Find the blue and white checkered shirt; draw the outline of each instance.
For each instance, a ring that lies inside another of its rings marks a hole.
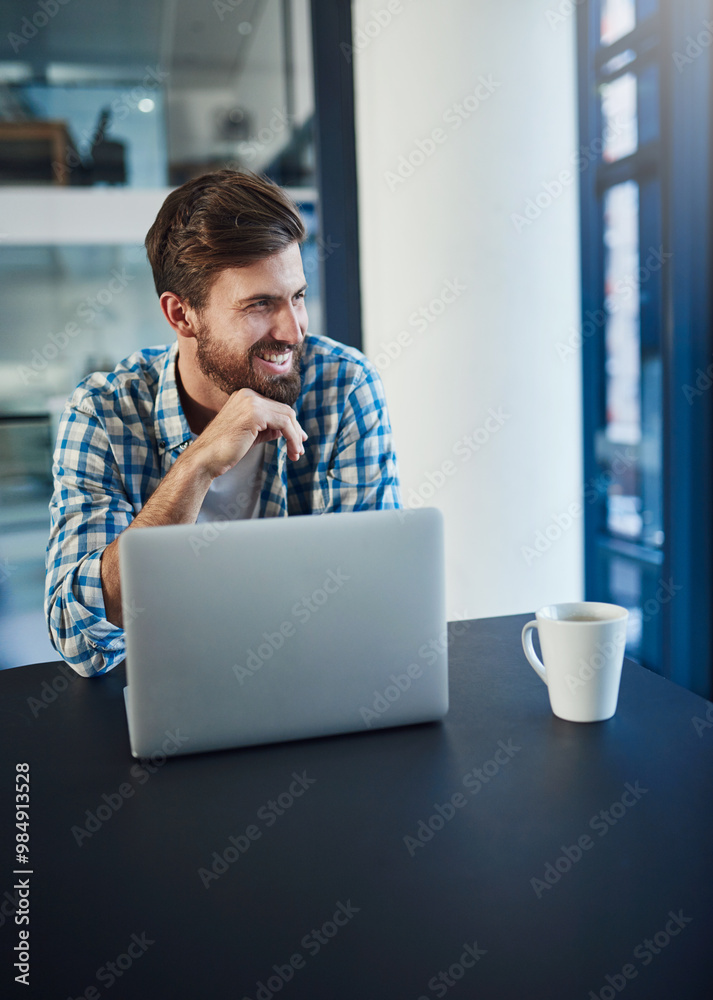
[[[51,526],[46,561],[45,609],[53,645],[76,671],[85,677],[107,672],[124,658],[124,631],[106,620],[100,576],[102,551],[133,521],[181,452],[191,443],[191,432],[180,403],[175,372],[178,343],[170,347],[149,348],[124,359],[111,373],[96,373],[85,378],[70,398],[61,417],[53,467],[55,486],[50,504]],[[302,391],[294,406],[298,421],[308,435],[303,456],[296,462],[287,461],[285,438],[266,443],[259,517],[401,507],[398,476],[382,382],[374,366],[358,351],[321,336],[306,335],[302,360]]]

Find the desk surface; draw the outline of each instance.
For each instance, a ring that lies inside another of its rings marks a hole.
[[[97,679],[65,678],[58,664],[36,665],[0,673],[1,759],[0,992],[3,996],[175,1000],[205,998],[324,1000],[416,1000],[443,996],[491,1000],[623,998],[695,1000],[712,996],[713,970],[713,705],[632,663],[625,664],[617,716],[606,722],[580,726],[551,716],[546,689],[521,655],[520,630],[528,615],[450,625],[451,710],[444,723],[170,759],[141,765],[130,756],[123,702],[124,669]],[[31,988],[15,985],[11,954],[19,932],[12,919],[14,763],[28,761],[31,769]]]

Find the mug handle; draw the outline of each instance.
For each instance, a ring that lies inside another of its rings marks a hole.
[[[532,632],[532,628],[537,628],[538,624],[536,619],[527,623],[522,630],[522,643],[525,654],[530,664],[534,669],[540,678],[547,684],[547,677],[544,665],[537,655],[534,648]]]

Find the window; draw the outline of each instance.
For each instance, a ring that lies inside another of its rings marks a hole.
[[[627,653],[651,669],[711,697],[711,476],[710,439],[711,400],[702,393],[687,400],[686,386],[695,385],[697,369],[705,372],[712,355],[710,305],[707,288],[712,224],[709,208],[711,55],[710,3],[697,0],[675,3],[653,0],[594,0],[579,9],[580,136],[583,147],[602,152],[581,178],[585,475],[585,558],[587,599],[618,602],[630,610]]]

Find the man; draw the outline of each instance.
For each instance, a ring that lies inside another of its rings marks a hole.
[[[296,207],[281,188],[256,175],[223,170],[189,182],[168,196],[145,242],[163,314],[178,338],[172,346],[142,350],[119,363],[113,372],[89,375],[76,389],[63,411],[55,454],[45,604],[51,638],[58,651],[82,676],[105,673],[125,657],[117,536],[133,528],[225,519],[400,507],[398,479],[388,414],[378,373],[362,354],[325,337],[307,334],[306,287],[299,246],[306,234]]]

